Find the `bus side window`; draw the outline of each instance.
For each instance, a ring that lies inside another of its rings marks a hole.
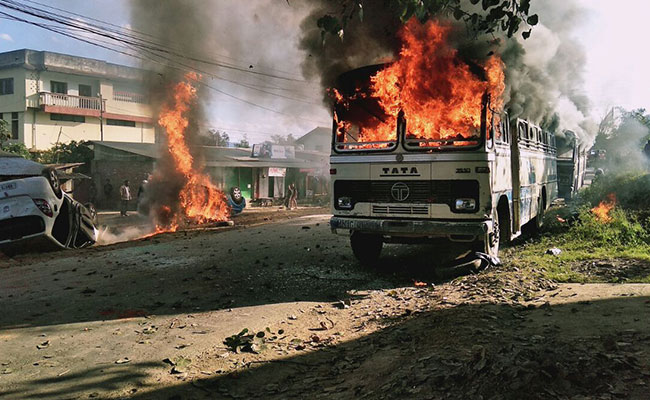
[[[503,140],[502,125],[501,117],[497,114],[493,114],[492,125],[492,126],[494,130],[494,137],[498,142],[502,142]]]
[[[518,128],[519,139],[522,140],[526,140],[527,138],[527,131],[525,121],[524,123],[523,121],[519,123]]]

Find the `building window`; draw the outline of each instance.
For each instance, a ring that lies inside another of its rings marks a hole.
[[[6,95],[13,94],[14,92],[14,79],[12,78],[3,78],[5,79],[0,79],[0,95]]]
[[[11,129],[11,138],[14,139],[18,139],[19,137],[19,116],[18,112],[12,112]]]
[[[135,127],[136,125],[135,121],[131,121],[115,119],[107,119],[106,122],[107,125],[117,126],[130,127]]]
[[[49,118],[53,121],[61,121],[70,122],[85,123],[85,116],[73,115],[60,114],[56,114],[52,113]]]
[[[67,83],[65,82],[51,81],[51,93],[67,94]]]
[[[89,85],[80,84],[79,87],[79,96],[90,97],[92,97],[92,87]]]

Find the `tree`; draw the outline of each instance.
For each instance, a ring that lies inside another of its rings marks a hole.
[[[291,134],[289,134],[285,136],[279,135],[281,134],[277,134],[275,135],[271,135],[271,142],[276,144],[285,145],[294,145],[296,140],[296,138]]]
[[[593,148],[599,150],[605,150],[607,163],[609,168],[625,168],[634,169],[634,165],[638,166],[638,160],[635,156],[640,154],[641,150],[650,138],[650,114],[646,114],[646,109],[637,109],[629,111],[619,107],[615,107],[603,119],[600,124],[599,129]]]
[[[8,123],[3,119],[0,118],[0,150],[21,156],[21,157],[29,159],[31,156],[31,154],[23,143],[14,143],[6,142],[11,138],[11,134]]]
[[[227,147],[230,139],[228,134],[224,131],[219,130],[215,129],[209,129],[206,135],[200,136],[200,141],[202,145],[211,146]]]
[[[22,143],[5,143],[0,146],[0,150],[10,153],[15,154],[27,159],[30,159],[32,156],[26,146]]]
[[[531,27],[537,24],[539,19],[537,14],[529,15],[531,0],[469,0],[470,6],[463,0],[387,0],[388,5],[396,15],[404,23],[414,17],[423,22],[435,16],[444,15],[451,15],[457,20],[463,20],[469,29],[476,35],[483,33],[494,33],[502,30],[508,37],[512,37],[524,25],[530,28],[522,33],[522,38],[527,39],[531,33]],[[343,38],[346,27],[350,22],[363,21],[364,15],[363,0],[338,0],[336,3],[341,7],[338,15],[327,14],[318,19],[317,24],[324,39],[326,34],[332,34]]]
[[[83,171],[87,171],[94,156],[93,150],[89,147],[87,142],[83,141],[78,142],[74,140],[68,143],[58,143],[51,148],[45,151],[34,153],[31,157],[36,161],[45,164],[74,163],[84,163],[84,166],[79,170]]]
[[[2,146],[3,145],[5,141],[9,140],[11,138],[11,134],[9,129],[8,127],[8,123],[4,119],[0,118],[0,146]]]
[[[250,144],[248,140],[248,138],[246,134],[244,134],[243,137],[235,146],[241,148],[250,148]]]

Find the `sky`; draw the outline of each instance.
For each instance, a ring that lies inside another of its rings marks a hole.
[[[586,50],[587,58],[585,66],[585,90],[593,106],[592,114],[598,121],[613,105],[628,108],[650,108],[650,54],[645,47],[650,2],[643,0],[575,0],[584,7],[584,13],[576,24],[575,36]],[[317,126],[331,126],[328,112],[320,103],[323,91],[316,82],[289,82],[271,79],[262,81],[257,77],[230,71],[217,71],[222,78],[250,85],[269,87],[265,90],[280,93],[285,97],[273,96],[223,80],[210,78],[209,84],[229,94],[225,95],[213,91],[204,105],[209,126],[227,131],[232,139],[239,140],[245,135],[252,144],[268,139],[272,134],[300,136]],[[224,57],[231,62],[246,67],[253,65],[256,71],[279,73],[301,79],[300,62],[305,56],[297,47],[300,20],[306,11],[294,2],[267,0],[255,0],[244,6],[238,0],[220,0],[232,3],[228,16],[215,16],[215,57]],[[0,52],[24,48],[52,51],[105,60],[116,63],[137,66],[138,60],[84,43],[29,25],[9,20],[0,16]],[[127,27],[131,26],[130,15],[126,0],[36,0],[42,3]],[[233,26],[238,29],[233,36]]]

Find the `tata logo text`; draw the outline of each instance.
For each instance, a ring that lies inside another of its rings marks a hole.
[[[417,168],[418,167],[383,167],[381,176],[420,176],[419,172]]]
[[[409,197],[410,191],[409,186],[402,182],[396,182],[391,188],[391,194],[394,200],[401,202],[404,201]]]

